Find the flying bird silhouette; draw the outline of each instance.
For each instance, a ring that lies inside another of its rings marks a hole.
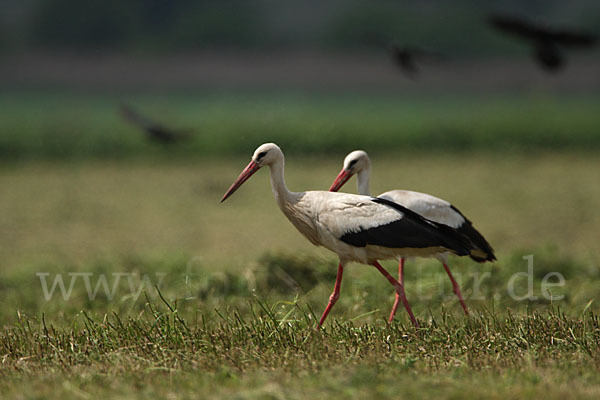
[[[409,78],[414,79],[418,75],[420,66],[424,63],[434,63],[442,61],[447,57],[439,53],[427,50],[414,46],[400,45],[393,43],[388,45],[389,51],[395,63],[402,72]]]
[[[493,14],[488,17],[489,25],[500,32],[514,36],[528,42],[533,48],[533,56],[541,67],[550,72],[556,72],[563,68],[566,63],[566,56],[564,50],[568,48],[580,48],[591,47],[596,44],[597,36],[591,34],[578,31],[552,27],[548,25],[540,23],[536,23],[519,17],[497,14]]]
[[[150,140],[164,145],[176,143],[191,138],[191,130],[176,130],[165,126],[141,114],[128,105],[124,104],[119,107],[119,113],[124,119],[144,132],[147,138]]]

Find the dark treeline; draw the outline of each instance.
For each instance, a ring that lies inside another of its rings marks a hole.
[[[305,0],[301,1],[253,0],[3,0],[0,6],[0,48],[16,50],[25,49],[96,49],[153,52],[232,48],[267,49],[311,48],[338,49],[380,47],[383,43],[395,40],[474,54],[511,51],[513,43],[502,39],[487,29],[484,20],[486,14],[493,11],[513,12],[521,15],[548,20],[554,23],[579,26],[594,30],[600,26],[600,3],[594,0],[576,0],[568,2],[556,0],[532,1],[508,0],[458,0],[450,2],[442,0]]]

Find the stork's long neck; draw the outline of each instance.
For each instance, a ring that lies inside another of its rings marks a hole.
[[[274,196],[279,206],[283,209],[284,205],[290,202],[293,195],[286,186],[284,178],[284,159],[280,159],[270,164],[270,175],[272,190]]]
[[[358,193],[361,195],[370,195],[370,166],[367,166],[367,167],[361,170],[357,173],[357,181]]]
[[[318,232],[315,226],[314,202],[302,200],[305,199],[307,192],[290,192],[286,186],[284,179],[284,160],[282,156],[281,158],[270,164],[270,172],[272,191],[280,209],[287,218],[299,231],[303,235],[314,245],[320,245]]]

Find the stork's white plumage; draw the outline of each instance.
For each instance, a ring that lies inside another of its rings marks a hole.
[[[284,157],[280,148],[271,142],[258,147],[254,153],[250,162],[227,191],[221,201],[225,200],[232,194],[262,166],[269,166],[273,194],[281,210],[294,226],[314,245],[322,246],[336,253],[339,258],[338,273],[334,290],[318,325],[320,327],[339,296],[344,265],[352,261],[375,266],[395,288],[412,321],[416,326],[416,320],[405,297],[402,285],[381,267],[377,260],[420,255],[425,256],[447,252],[462,255],[468,255],[468,246],[462,237],[444,225],[429,221],[415,213],[389,200],[373,198],[368,196],[320,191],[292,192],[288,190],[284,180]]]
[[[481,262],[496,260],[493,250],[482,235],[473,227],[471,222],[456,208],[447,201],[425,193],[403,190],[392,190],[379,195],[378,198],[392,201],[422,216],[431,221],[447,226],[463,237],[468,244],[469,251],[468,255],[476,261]],[[359,194],[364,195],[370,195],[370,182],[371,162],[366,152],[358,150],[348,154],[344,160],[342,169],[330,187],[330,191],[337,192],[355,173],[357,176],[357,183]],[[452,283],[454,292],[458,297],[465,314],[468,314],[468,309],[465,304],[458,284],[452,275],[446,261],[447,251],[440,249],[439,253],[430,252],[425,256],[434,256],[441,261]],[[399,264],[399,282],[404,286],[404,267],[405,257],[401,257]],[[390,322],[394,317],[399,301],[398,294],[389,318]]]

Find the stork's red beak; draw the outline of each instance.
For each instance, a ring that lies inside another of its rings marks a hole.
[[[255,162],[256,161],[251,161],[246,167],[240,174],[227,191],[221,200],[221,202],[225,201],[229,197],[245,182],[260,168],[260,165]]]
[[[329,191],[336,192],[351,178],[353,174],[349,171],[345,169],[342,169],[334,181],[329,190]]]

